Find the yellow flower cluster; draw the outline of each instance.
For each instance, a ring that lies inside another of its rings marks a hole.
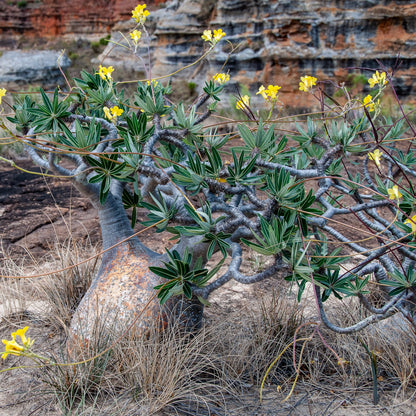
[[[377,70],[375,74],[373,74],[372,78],[368,79],[368,83],[369,83],[371,88],[372,88],[376,85],[378,85],[383,86],[387,84],[386,75],[385,71],[380,74]]]
[[[369,153],[368,156],[369,156],[369,160],[373,161],[376,165],[376,166],[380,168],[381,164],[381,157],[383,153],[378,149],[373,150],[375,151]]]
[[[130,33],[130,36],[133,41],[134,45],[137,46],[139,41],[141,37],[141,31],[135,29],[134,31]]]
[[[412,219],[406,219],[404,222],[404,224],[409,224],[410,227],[411,225],[412,233],[415,234],[416,232],[416,215],[414,215],[410,218]]]
[[[223,29],[217,29],[219,30],[214,30],[213,32],[210,30],[206,30],[203,32],[202,39],[207,42],[210,42],[213,47],[216,43],[218,43],[225,35],[226,37],[226,33],[221,30]]]
[[[110,81],[112,80],[112,76],[111,74],[114,70],[115,69],[111,66],[107,67],[103,67],[102,65],[99,65],[98,75],[104,80]]]
[[[2,341],[5,345],[5,351],[0,358],[6,359],[9,354],[18,356],[19,355],[30,349],[34,341],[29,338],[26,338],[25,334],[28,329],[27,325],[24,329],[19,329],[11,334],[12,340],[7,340],[3,339]],[[20,337],[23,345],[18,344],[16,340],[16,336]]]
[[[135,9],[133,10],[132,11],[132,18],[136,20],[137,23],[142,25],[145,23],[146,19],[146,17],[150,14],[148,10],[145,10],[147,6],[146,4],[141,4],[143,5],[137,5]]]
[[[0,91],[0,105],[2,101],[2,96],[3,98],[6,94],[7,90],[5,88],[1,88]]]
[[[402,196],[397,185],[395,185],[391,188],[387,189],[387,191],[389,195],[389,199],[391,200],[395,200],[395,199],[399,200]]]
[[[262,85],[261,86],[256,94],[256,95],[260,94],[266,101],[270,101],[273,103],[277,102],[278,96],[278,92],[281,88],[281,87],[277,85],[273,86],[274,85],[269,85],[267,89]]]
[[[363,100],[363,106],[367,108],[368,112],[370,112],[374,111],[375,104],[371,96],[372,95],[367,95]]]
[[[250,102],[250,97],[247,95],[245,95],[241,97],[241,100],[238,100],[236,104],[236,108],[240,110],[244,110],[245,108],[249,106]]]
[[[312,87],[316,85],[317,79],[316,77],[305,75],[307,76],[301,77],[301,81],[299,84],[299,90],[301,91],[305,91],[305,92],[309,91]]]
[[[103,106],[103,110],[107,119],[113,123],[114,123],[117,121],[117,117],[121,115],[124,111],[117,106],[112,106],[114,107],[109,108],[105,106],[104,108]]]
[[[213,80],[219,84],[221,85],[224,84],[230,80],[230,78],[229,74],[219,73],[217,73],[217,74],[213,76]]]

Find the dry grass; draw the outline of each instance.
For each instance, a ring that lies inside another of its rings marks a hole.
[[[226,398],[233,395],[232,380],[226,375],[224,362],[217,357],[214,351],[206,348],[208,344],[212,344],[216,335],[210,331],[202,331],[194,336],[184,335],[182,330],[173,326],[161,333],[160,325],[157,321],[146,337],[140,337],[129,333],[115,341],[109,330],[110,324],[101,320],[96,326],[97,335],[93,337],[94,342],[79,350],[68,352],[63,346],[57,360],[63,363],[88,360],[78,365],[49,367],[43,375],[44,381],[51,387],[63,414],[95,414],[100,411],[113,415],[154,415],[163,410],[174,413],[187,411],[191,414],[210,414],[212,410],[219,409],[223,412],[226,405]]]
[[[304,322],[303,311],[281,288],[280,295],[275,292],[259,296],[252,296],[233,308],[234,312],[220,317],[211,311],[212,318],[203,330],[193,336],[185,335],[174,326],[160,333],[158,322],[145,338],[128,333],[114,344],[114,338],[104,336],[100,322],[96,326],[96,342],[89,345],[77,359],[82,360],[101,355],[83,364],[40,368],[20,374],[21,381],[26,387],[26,395],[43,393],[40,408],[35,414],[64,415],[242,415],[241,407],[256,409],[260,384],[271,363],[293,339],[296,329]],[[38,271],[67,269],[46,278],[25,281],[9,280],[1,282],[1,300],[4,310],[0,329],[2,337],[9,338],[10,332],[23,325],[29,325],[35,340],[35,351],[51,356],[61,363],[72,362],[74,357],[68,355],[65,336],[72,314],[97,270],[98,263],[94,260],[78,265],[81,260],[97,252],[95,247],[70,240],[64,244],[57,246],[52,257],[38,267]],[[343,368],[337,365],[337,359],[316,334],[302,352],[302,342],[298,342],[295,350],[288,348],[266,379],[266,389],[272,388],[273,406],[279,406],[292,387],[296,376],[293,360],[299,366],[300,376],[295,390],[352,397],[359,391],[371,394],[373,382],[369,357],[357,337],[336,335],[322,328],[322,337],[348,363]],[[393,325],[375,327],[360,334],[361,339],[377,357],[378,371],[378,389],[381,394],[411,393],[416,386],[416,332]],[[334,306],[330,314],[341,324],[347,325],[364,312],[353,302],[345,302]],[[7,259],[1,266],[1,273],[9,275],[24,275],[25,265]],[[305,326],[296,336],[300,338],[311,334],[314,326]],[[4,362],[3,368],[21,362],[19,358],[13,357],[13,361]],[[29,381],[34,379],[43,381],[32,385]],[[41,306],[35,311],[32,306],[36,303]],[[50,339],[51,328],[56,336]],[[276,409],[268,413],[263,414],[278,414]],[[30,414],[26,409],[19,414]],[[0,380],[8,376],[2,373]]]
[[[89,242],[82,244],[70,239],[64,244],[56,244],[54,252],[54,261],[48,266],[54,270],[62,270],[35,282],[34,287],[37,296],[49,305],[49,310],[47,315],[50,319],[50,325],[58,325],[65,329],[69,324],[72,316],[77,307],[90,285],[92,279],[98,271],[99,261],[98,251],[96,247]],[[87,258],[91,258],[91,261],[82,262]]]

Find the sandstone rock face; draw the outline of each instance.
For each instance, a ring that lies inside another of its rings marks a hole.
[[[41,51],[7,51],[2,54],[0,58],[0,84],[18,84],[30,82],[43,84],[46,87],[60,85],[64,84],[64,78],[59,68],[59,65],[63,71],[68,68],[70,64],[70,60],[65,54],[61,56],[61,52],[43,50]]]
[[[299,107],[308,106],[312,99],[309,94],[299,94],[297,90],[300,76],[313,75],[320,79],[330,79],[344,81],[349,73],[358,68],[380,68],[378,60],[390,71],[395,70],[395,84],[399,97],[411,96],[416,90],[416,0],[331,0],[186,0],[167,2],[168,10],[158,10],[149,17],[149,27],[152,34],[150,45],[152,55],[152,77],[174,72],[196,60],[206,46],[200,37],[204,29],[222,28],[233,45],[241,44],[236,52],[229,56],[230,45],[223,39],[203,65],[197,65],[181,72],[182,82],[191,80],[197,83],[210,77],[220,70],[225,62],[224,71],[229,70],[233,82],[228,87],[229,91],[235,92],[235,86],[241,83],[248,86],[253,97],[261,84],[281,84],[281,100],[286,104]],[[107,57],[105,63],[132,69],[139,68],[139,60],[131,52],[112,46],[103,53],[101,58]],[[126,23],[118,28],[128,32],[130,26]],[[137,52],[146,56],[146,47]],[[401,65],[397,68],[397,58],[400,53]],[[369,76],[371,72],[361,71],[364,75]],[[115,34],[114,39],[119,40],[120,36]]]
[[[49,0],[27,0],[25,1],[3,1],[0,10],[0,35],[3,39],[13,35],[23,35],[27,37],[49,37],[62,35],[93,34],[106,34],[116,22],[131,18],[131,11],[140,2],[136,0],[67,0],[63,1]],[[148,8],[161,3],[166,0],[147,0]]]
[[[280,97],[284,104],[299,107],[307,107],[314,101],[309,94],[299,94],[297,90],[300,76],[310,74],[321,80],[345,81],[349,73],[358,68],[379,68],[377,60],[395,75],[394,85],[400,97],[411,97],[416,91],[416,0],[204,0],[154,0],[146,2],[152,12],[146,25],[150,34],[149,44],[152,57],[152,77],[173,73],[198,59],[207,46],[200,37],[204,29],[221,27],[227,34],[226,39],[239,48],[230,56],[230,44],[224,39],[206,59],[176,75],[177,83],[185,85],[190,81],[200,85],[221,69],[230,72],[232,81],[226,88],[234,95],[239,84],[248,86],[253,98],[261,100],[255,93],[261,84],[277,84],[281,86]],[[6,37],[20,34],[27,37],[83,36],[113,32],[113,40],[120,41],[119,29],[128,36],[135,23],[130,19],[132,9],[140,2],[136,0],[70,0],[58,2],[54,0],[27,0],[25,7],[18,7],[16,2],[5,2],[0,11],[0,44],[7,45]],[[143,73],[143,62],[130,51],[110,44],[98,61],[116,68],[123,68]],[[142,47],[136,52],[147,62],[146,36],[142,36]],[[360,71],[367,77],[371,71]],[[164,8],[155,7],[164,2]],[[401,65],[397,66],[399,53]],[[348,82],[355,83],[351,77]]]

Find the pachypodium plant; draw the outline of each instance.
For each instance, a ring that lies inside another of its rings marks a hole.
[[[249,285],[275,276],[291,281],[298,287],[298,298],[302,298],[306,285],[313,286],[320,322],[339,333],[352,333],[399,312],[413,323],[416,282],[416,220],[414,135],[414,127],[404,111],[396,121],[382,115],[381,97],[385,88],[393,88],[394,80],[385,70],[371,74],[369,81],[370,95],[352,99],[344,85],[339,86],[346,99],[333,99],[325,90],[327,84],[310,75],[301,76],[298,94],[313,94],[319,102],[321,111],[314,117],[293,116],[293,132],[280,134],[278,118],[273,121],[274,110],[281,105],[278,85],[260,86],[256,94],[264,98],[269,115],[263,121],[251,107],[249,94],[238,98],[236,108],[248,117],[246,122],[236,122],[226,134],[219,129],[205,128],[206,120],[214,115],[231,74],[219,72],[205,83],[198,98],[189,106],[174,103],[168,98],[170,86],[150,76],[150,67],[144,67],[149,79],[138,82],[134,97],[128,97],[113,78],[118,68],[100,66],[97,71],[83,71],[69,92],[48,94],[41,90],[41,102],[35,102],[28,95],[13,106],[15,114],[7,119],[16,125],[17,138],[24,142],[27,153],[38,166],[72,182],[82,194],[88,196],[98,211],[102,233],[104,254],[100,272],[73,317],[72,330],[76,336],[89,336],[98,313],[115,317],[121,322],[130,322],[139,315],[142,324],[169,309],[192,328],[200,325],[203,307],[212,292],[231,280]],[[327,317],[325,301],[332,296],[337,298],[356,297],[367,311],[367,316],[347,328],[338,326]],[[163,230],[177,240],[176,245],[165,253],[155,253],[142,244],[133,231],[137,222],[155,230],[155,240]],[[145,5],[139,5],[132,13],[137,25],[124,39],[126,47],[136,54],[140,43],[149,38],[144,24],[149,14]],[[269,258],[264,268],[247,275],[240,271],[244,258],[251,250]],[[203,31],[202,39],[209,46],[205,56],[227,35],[220,29]],[[370,294],[380,288],[382,301],[374,305]],[[138,218],[139,207],[148,217]]]

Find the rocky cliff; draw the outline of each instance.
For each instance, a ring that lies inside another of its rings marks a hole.
[[[131,11],[138,4],[138,0],[9,0],[2,0],[0,11],[0,40],[6,41],[10,36],[21,35],[28,37],[51,37],[67,35],[107,34],[116,23],[131,18]],[[147,0],[149,8],[164,2],[166,0]]]
[[[185,0],[154,0],[146,2],[152,12],[147,25],[150,35],[150,49],[152,56],[152,76],[171,73],[199,58],[206,45],[200,37],[204,29],[222,28],[228,35],[205,61],[177,75],[178,83],[187,84],[190,80],[198,84],[219,71],[225,63],[224,70],[230,72],[232,82],[227,88],[231,93],[239,83],[249,86],[253,96],[260,84],[278,84],[282,86],[281,98],[284,103],[296,106],[309,106],[307,94],[297,94],[299,76],[308,74],[324,79],[346,80],[347,74],[356,68],[376,68],[380,66],[377,60],[391,71],[395,69],[395,86],[400,97],[412,97],[416,90],[416,0]],[[113,41],[120,41],[119,29],[127,35],[133,26],[131,11],[139,2],[135,0],[11,0],[3,2],[0,12],[0,45],[10,36],[21,34],[25,37],[55,37],[71,35],[85,37],[89,34],[105,34],[112,30]],[[130,52],[111,43],[94,65],[101,63],[140,72],[141,68],[140,60]],[[146,37],[142,36],[143,47],[137,52],[143,56],[147,55]],[[228,41],[239,48],[229,57],[230,47]],[[350,77],[348,82],[355,83],[358,78]],[[400,53],[399,67],[397,58]]]
[[[182,79],[199,81],[215,74],[225,64],[225,71],[229,70],[234,83],[242,83],[250,86],[250,92],[255,93],[260,84],[278,84],[282,86],[281,97],[284,103],[296,106],[307,105],[305,94],[296,93],[300,76],[307,74],[313,75],[320,79],[332,79],[345,80],[348,73],[355,68],[379,68],[377,60],[391,70],[396,69],[396,87],[400,96],[413,96],[416,86],[416,0],[267,0],[186,0],[168,2],[169,11],[161,10],[153,13],[149,22],[153,30],[150,44],[153,55],[152,71],[154,76],[173,72],[197,59],[205,45],[200,36],[203,30],[209,28],[222,28],[227,34],[226,39],[239,47],[235,53],[228,57],[230,46],[224,39],[204,65],[193,67],[182,73]],[[138,59],[121,48],[110,48],[101,55],[110,64],[132,68],[139,68]],[[126,22],[117,29],[128,30]],[[396,68],[398,54],[400,54],[400,66]],[[139,53],[147,53],[145,47]]]

